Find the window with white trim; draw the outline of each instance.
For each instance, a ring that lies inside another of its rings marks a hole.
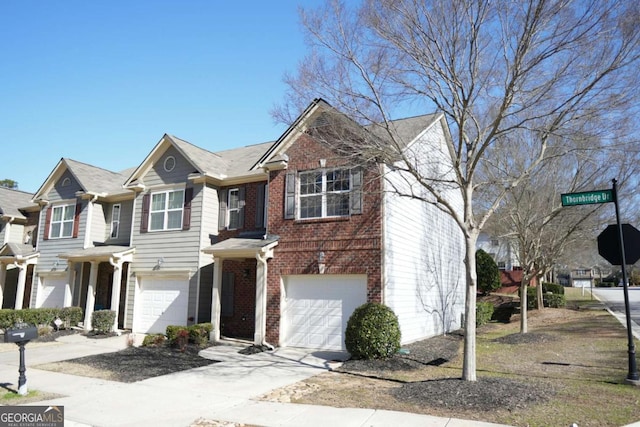
[[[149,224],[149,231],[172,230],[177,230],[182,229],[183,210],[184,202],[184,189],[179,190],[172,190],[152,193],[149,213],[150,217]]]
[[[228,189],[228,200],[227,204],[228,208],[228,229],[231,230],[238,229],[240,222],[240,216],[241,210],[239,188],[233,189]]]
[[[350,172],[348,169],[336,169],[332,170],[319,170],[308,172],[301,172],[299,175],[299,198],[300,204],[299,217],[304,219],[309,218],[322,218],[329,217],[348,216],[350,212],[350,193],[351,189]]]
[[[54,206],[52,212],[49,235],[49,239],[63,238],[72,237],[74,225],[75,204],[68,205]]]
[[[112,206],[111,225],[110,239],[111,238],[117,238],[119,233],[120,214],[121,206],[120,204],[116,204]]]

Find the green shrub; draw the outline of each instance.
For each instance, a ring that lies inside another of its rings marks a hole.
[[[192,325],[188,327],[189,335],[189,341],[199,346],[205,346],[209,341],[209,336],[211,331],[213,327],[211,323],[204,323]]]
[[[478,302],[476,305],[476,326],[481,326],[488,323],[491,319],[494,312],[494,307],[492,303],[488,302]]]
[[[399,350],[401,336],[398,319],[394,312],[387,306],[375,303],[366,303],[357,308],[348,320],[345,337],[346,348],[354,359],[381,359],[393,356]]]
[[[545,307],[556,308],[566,307],[566,298],[564,294],[544,293],[543,296],[543,302]],[[527,309],[538,309],[537,298],[537,287],[527,287]]]
[[[59,316],[60,309],[54,308],[26,308],[28,309],[17,310],[16,316],[24,322],[32,325],[41,326],[48,326],[52,325],[54,320]]]
[[[59,327],[62,329],[66,329],[77,326],[84,318],[83,309],[80,307],[65,307],[61,309],[60,308],[59,317],[64,323]]]
[[[478,288],[483,294],[487,294],[497,289],[501,286],[499,269],[493,258],[488,253],[481,249],[476,250],[476,261],[477,283]]]
[[[116,312],[111,310],[97,310],[92,313],[92,322],[93,330],[98,333],[105,334],[112,332],[114,323],[116,318]]]
[[[171,345],[175,344],[179,334],[182,333],[179,331],[186,330],[188,335],[188,330],[186,326],[174,325],[169,325],[166,329],[166,335],[167,339]]]
[[[162,346],[164,343],[166,339],[164,335],[162,334],[149,334],[151,335],[146,335],[143,340],[142,345],[144,347],[155,347]]]
[[[15,323],[17,319],[16,311],[12,309],[0,309],[0,328],[5,329],[12,327]]]
[[[543,292],[545,294],[549,292],[559,295],[564,295],[565,291],[565,290],[564,286],[558,284],[546,282],[542,282]]]
[[[545,294],[543,297],[544,302],[545,306],[552,308],[561,308],[566,306],[566,299],[565,295],[551,294]]]

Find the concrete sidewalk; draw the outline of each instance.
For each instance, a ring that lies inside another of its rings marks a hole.
[[[274,389],[295,383],[326,371],[344,354],[337,352],[310,352],[285,348],[248,356],[237,353],[241,346],[217,346],[204,350],[200,355],[222,362],[198,368],[128,384],[39,370],[34,365],[123,349],[127,344],[126,336],[97,340],[77,335],[52,343],[31,343],[27,345],[26,355],[28,388],[65,396],[31,405],[64,405],[66,426],[188,426],[198,418],[266,426],[386,426],[393,425],[431,427],[496,426],[496,424],[371,409],[344,408],[259,401],[254,399]],[[0,382],[17,386],[18,348],[14,345],[13,351],[3,344],[0,348]]]

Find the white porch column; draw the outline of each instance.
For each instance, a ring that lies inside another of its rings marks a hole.
[[[27,268],[26,264],[22,263],[16,263],[16,265],[19,270],[17,288],[16,290],[15,309],[18,310],[22,309],[24,297],[25,286],[26,280]]]
[[[117,331],[118,327],[118,319],[120,299],[121,280],[122,268],[122,261],[118,259],[115,263],[113,257],[108,260],[114,269],[112,281],[112,294],[111,299],[110,310],[115,311],[116,315],[114,320],[113,331]]]
[[[214,256],[214,270],[212,294],[212,307],[211,322],[213,327],[210,339],[215,342],[220,340],[221,331],[220,330],[221,308],[221,299],[222,277],[222,267],[223,259]]]
[[[5,288],[6,280],[7,265],[3,263],[0,263],[0,307],[2,307],[3,301],[4,292]]]
[[[63,303],[63,307],[68,307],[72,305],[73,288],[75,281],[75,265],[72,261],[67,261],[68,265],[68,274],[67,283],[65,286],[65,290]]]
[[[94,310],[95,300],[95,292],[97,283],[98,269],[98,265],[99,265],[97,261],[91,261],[90,275],[89,280],[87,292],[85,311],[84,325],[84,329],[88,331],[92,330],[91,318]]]
[[[255,320],[254,345],[263,345],[266,341],[266,329],[267,295],[267,256],[261,253],[257,253],[256,256],[257,261],[256,278],[256,297]]]

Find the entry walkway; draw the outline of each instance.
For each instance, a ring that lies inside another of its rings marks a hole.
[[[387,426],[393,425],[431,427],[497,426],[494,424],[372,409],[344,408],[259,401],[253,399],[272,390],[289,385],[326,371],[341,353],[309,352],[293,349],[285,349],[248,356],[238,354],[239,347],[216,346],[203,351],[202,355],[222,362],[190,370],[127,384],[35,369],[33,365],[117,350],[127,346],[126,337],[120,337],[98,340],[87,339],[79,335],[63,338],[64,342],[28,344],[26,353],[28,388],[65,396],[42,402],[32,403],[38,405],[64,405],[65,426],[188,426],[198,418],[263,426]],[[3,343],[0,353],[0,382],[15,386],[17,382],[18,354],[17,346],[12,350]]]

